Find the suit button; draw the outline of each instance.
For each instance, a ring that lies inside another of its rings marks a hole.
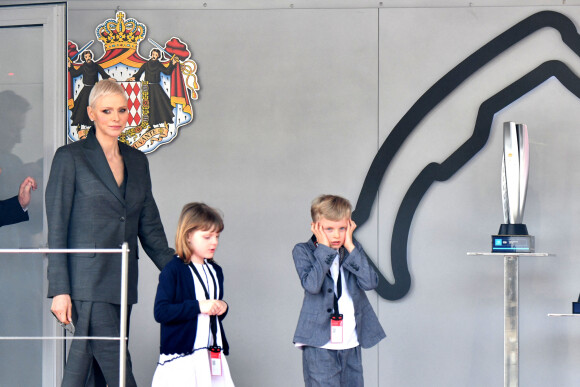
[[[119,221],[120,220],[122,222],[126,221],[125,220],[125,217],[120,217]]]
[[[326,291],[329,293],[333,292],[333,289],[330,288]]]
[[[327,310],[328,313],[331,313],[332,311],[331,307],[330,309],[329,307]]]

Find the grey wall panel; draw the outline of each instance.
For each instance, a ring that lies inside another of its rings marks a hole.
[[[577,157],[578,99],[553,78],[495,114],[488,143],[471,161],[449,180],[431,185],[415,214],[409,236],[408,258],[413,284],[407,297],[395,303],[380,303],[379,316],[390,328],[390,341],[380,346],[381,371],[379,380],[395,385],[480,386],[501,385],[503,374],[503,263],[500,257],[466,257],[466,251],[490,251],[490,235],[496,233],[502,220],[501,197],[499,182],[502,146],[501,128],[504,121],[525,122],[530,130],[531,172],[525,221],[537,240],[537,251],[557,253],[557,257],[521,259],[520,271],[520,384],[528,386],[573,385],[579,374],[574,365],[579,355],[569,348],[579,334],[569,322],[546,317],[547,313],[570,312],[570,302],[577,297],[577,267],[574,263],[574,242],[579,226],[574,216],[577,206],[574,193],[578,188],[574,161]],[[380,121],[381,139],[386,138],[393,126],[428,88],[461,61],[504,30],[538,10],[534,8],[522,8],[382,10],[380,24]],[[530,36],[497,58],[469,79],[439,104],[417,127],[405,143],[385,177],[379,200],[379,251],[381,268],[389,264],[390,236],[396,212],[409,185],[427,163],[443,161],[471,135],[481,103],[546,60],[562,60],[578,74],[580,69],[578,58],[552,29],[545,29]],[[562,12],[577,22],[579,9],[571,7]]]

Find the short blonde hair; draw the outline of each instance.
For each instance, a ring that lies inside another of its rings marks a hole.
[[[95,85],[92,89],[89,95],[89,106],[94,109],[96,101],[101,97],[111,95],[122,95],[127,102],[127,96],[124,88],[118,83],[114,79],[108,78],[110,79],[105,79],[98,82]]]
[[[339,221],[346,218],[350,218],[352,210],[351,203],[346,199],[342,197],[334,195],[321,195],[313,200],[311,207],[311,216],[313,221],[316,222],[323,218],[333,221]]]
[[[185,263],[189,263],[193,252],[192,248],[188,242],[190,234],[196,231],[209,231],[222,232],[224,228],[223,219],[217,210],[203,203],[193,202],[185,205],[182,210],[179,218],[175,241],[176,253]]]

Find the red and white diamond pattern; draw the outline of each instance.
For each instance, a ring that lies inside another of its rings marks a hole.
[[[129,126],[138,126],[141,122],[141,118],[142,110],[141,112],[142,97],[141,93],[140,82],[121,82],[121,84],[127,93],[128,99],[129,118],[127,124]]]

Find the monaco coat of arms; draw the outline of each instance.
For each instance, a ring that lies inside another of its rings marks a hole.
[[[94,41],[88,42],[80,46],[72,41],[68,41],[68,138],[73,141],[83,139],[92,125],[87,113],[88,100],[91,89],[100,79],[113,78],[123,86],[128,97],[129,121],[119,140],[145,153],[152,152],[176,138],[179,128],[192,122],[193,118],[192,101],[198,98],[199,85],[196,73],[197,65],[193,60],[187,45],[180,38],[174,37],[162,44],[150,38],[148,40],[153,46],[149,53],[149,58],[142,57],[138,51],[140,43],[146,38],[147,30],[145,25],[132,18],[127,19],[124,12],[118,11],[115,19],[109,19],[97,26],[95,32],[97,40],[103,44],[104,54],[97,60],[90,48]]]

